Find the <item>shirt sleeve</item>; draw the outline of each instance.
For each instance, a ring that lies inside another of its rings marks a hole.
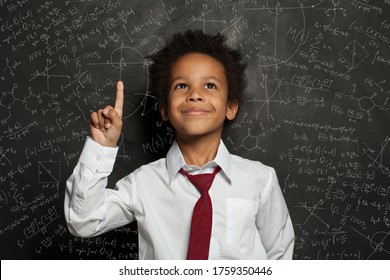
[[[280,188],[276,174],[273,168],[269,168],[269,176],[263,193],[260,199],[260,203],[257,221],[257,225],[261,239],[267,254],[267,258],[272,260],[275,259],[292,259],[295,239],[292,223],[287,206]]]
[[[134,221],[134,216],[131,210],[134,188],[128,188],[132,184],[130,175],[124,178],[117,183],[114,190],[106,188],[109,174],[112,172],[115,161],[118,148],[111,148],[102,146],[88,137],[86,141],[78,163],[66,183],[64,206],[65,218],[69,230],[73,235],[81,237],[90,237],[95,236],[124,225]]]

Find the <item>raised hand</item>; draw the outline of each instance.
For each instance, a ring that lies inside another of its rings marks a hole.
[[[120,137],[121,132],[122,128],[122,120],[124,97],[124,86],[122,81],[118,81],[116,87],[116,98],[114,107],[110,106],[106,106],[105,108],[92,113],[90,117],[90,130],[93,140],[104,146],[111,147],[115,147]]]

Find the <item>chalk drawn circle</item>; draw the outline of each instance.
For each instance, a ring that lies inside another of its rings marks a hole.
[[[376,252],[385,252],[390,255],[390,252],[385,249],[390,241],[389,234],[388,232],[383,231],[379,231],[375,233],[370,240],[370,245],[375,251]]]
[[[125,94],[135,83],[139,88],[134,92],[130,92],[128,98],[125,98],[123,119],[130,117],[136,113],[138,113],[142,116],[151,110],[147,105],[147,101],[153,97],[149,93],[149,74],[148,63],[144,56],[137,49],[127,46],[120,46],[111,53],[110,59],[110,63],[113,68],[119,69],[120,72],[119,79],[129,82],[125,85]]]
[[[364,155],[368,152],[369,148],[367,144],[365,143],[360,143],[358,146],[358,150],[360,154]]]

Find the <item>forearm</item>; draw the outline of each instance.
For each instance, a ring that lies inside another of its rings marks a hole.
[[[72,175],[69,178],[66,183],[65,199],[64,208],[66,222],[70,232],[74,235],[82,237],[89,237],[99,234],[102,223],[106,220],[104,208],[106,203],[105,198],[105,192],[107,180],[106,176],[103,174],[97,174],[79,162],[75,168]]]
[[[290,216],[288,216],[283,227],[282,226],[280,230],[277,234],[276,232],[274,242],[267,253],[268,259],[289,260],[293,259],[293,254],[295,238],[294,232]]]
[[[117,210],[125,207],[122,201],[118,200],[118,196],[114,194],[112,190],[106,189],[107,179],[112,171],[116,156],[117,149],[103,147],[88,137],[78,163],[74,169],[72,174],[66,182],[66,186],[64,206],[66,222],[71,233],[77,236],[87,237],[97,235],[115,227],[117,222],[111,222],[114,217]]]

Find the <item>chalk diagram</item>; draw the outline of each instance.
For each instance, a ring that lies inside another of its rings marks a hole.
[[[58,161],[39,161],[38,168],[38,182],[41,183],[56,183],[56,184],[60,183],[60,162]]]
[[[369,54],[365,49],[365,47],[361,45],[358,41],[354,39],[340,52],[340,56],[347,62],[350,67],[350,71],[358,67],[369,55]]]
[[[188,18],[188,23],[184,26],[188,26],[191,25],[195,23],[199,23],[199,21],[202,25],[202,28],[203,32],[206,32],[206,24],[209,23],[213,23],[213,24],[217,23],[221,23],[226,25],[227,22],[224,20],[208,19],[208,13],[209,15],[212,11],[213,13],[213,9],[208,9],[208,8],[207,4],[203,4],[202,12],[201,12],[200,16],[196,16],[192,15],[192,16],[189,20]]]
[[[264,21],[273,23],[268,27],[271,31],[268,37],[266,34],[262,34],[262,41],[267,43],[268,48],[262,48],[262,53],[258,53],[259,58],[256,64],[260,67],[274,67],[278,69],[279,65],[288,61],[295,55],[306,40],[306,22],[305,9],[313,9],[322,4],[324,0],[319,1],[312,5],[304,5],[298,0],[285,2],[273,1],[267,0],[265,5],[261,5],[261,7],[250,7],[244,8],[244,11],[249,12],[253,11],[256,12],[265,12],[258,16]],[[282,23],[287,22],[289,17],[294,17],[295,22],[301,22],[300,26],[292,26]],[[290,34],[293,36],[291,44],[287,44],[284,39],[286,39],[286,34]],[[333,8],[334,12],[337,11],[336,7]]]
[[[388,104],[389,98],[387,97],[384,102],[383,105],[379,105],[375,102],[374,98],[378,95],[377,94],[375,91],[371,96],[363,96],[359,98],[357,98],[352,95],[349,97],[353,100],[354,100],[358,101],[360,110],[366,113],[369,121],[372,121],[372,117],[371,112],[373,109],[378,108],[383,111],[384,110],[386,110],[385,106]]]
[[[70,77],[69,75],[65,75],[51,74],[51,70],[56,67],[56,64],[52,65],[51,59],[47,59],[46,62],[46,66],[43,71],[40,71],[36,70],[36,72],[30,75],[33,77],[28,81],[31,81],[41,77],[46,78],[46,90],[50,90],[50,79],[55,78],[65,78],[70,79]]]
[[[262,111],[265,110],[266,119],[270,122],[270,115],[271,117],[270,108],[271,104],[275,103],[280,104],[283,102],[281,95],[281,91],[282,81],[279,79],[268,80],[267,76],[265,76],[264,79],[263,84],[264,82],[265,99],[259,99],[255,98],[247,101],[250,103],[254,102],[256,103],[260,103],[259,107],[256,108],[256,119],[257,121],[260,117],[259,116]]]
[[[331,17],[332,17],[332,23],[334,23],[336,18],[337,12],[341,12],[345,17],[346,13],[346,9],[342,8],[344,7],[339,7],[340,3],[341,2],[337,2],[337,3],[333,0],[332,1],[333,7],[331,8],[326,8],[324,13],[328,16]]]
[[[125,139],[123,133],[122,133],[119,141],[118,145],[117,145],[119,149],[118,150],[117,158],[121,158],[131,160],[131,156],[128,155],[126,149],[125,145],[124,140]]]
[[[14,83],[12,87],[11,91],[2,91],[0,94],[0,122],[1,124],[5,124],[11,116],[11,110],[16,100],[21,100],[15,97],[15,91],[18,87],[18,84]]]
[[[371,149],[366,145],[368,144],[363,143],[359,145],[358,149],[360,153],[367,156],[367,157],[373,162],[369,163],[368,167],[373,167],[379,170],[385,175],[389,176],[390,178],[390,167],[384,165],[386,148],[390,141],[390,137],[389,136],[381,143],[381,147],[380,150],[375,157],[375,155],[373,155],[373,156],[369,154],[369,152],[373,154],[375,151]]]
[[[7,156],[8,153],[15,153],[17,152],[12,149],[14,148],[9,148],[4,151],[2,147],[0,147],[0,166],[5,166],[7,162],[9,166],[13,166],[11,161]]]
[[[240,146],[238,147],[241,147],[249,151],[256,149],[257,149],[265,153],[267,149],[261,146],[260,145],[261,141],[259,140],[259,136],[261,135],[257,136],[251,135],[251,129],[248,129],[248,135],[243,138]],[[230,140],[229,138],[228,140]]]
[[[31,87],[28,87],[28,95],[22,99],[22,104],[24,104],[25,109],[33,115],[38,113],[38,112],[44,115],[50,111],[54,112],[55,111],[60,110],[60,102],[59,102],[53,99],[59,95],[55,94],[50,94],[46,91],[34,93]]]
[[[371,259],[376,253],[381,253],[383,252],[389,255],[390,255],[390,249],[385,249],[387,248],[385,247],[390,248],[390,231],[388,232],[383,231],[379,231],[375,233],[371,236],[369,235],[367,236],[362,233],[356,229],[352,227],[351,227],[354,231],[364,238],[369,242],[370,246],[373,250],[367,259]]]
[[[266,5],[259,7],[244,8],[245,12],[258,11],[264,11],[263,17],[266,22],[271,22],[273,24],[268,28],[274,32],[268,35],[262,33],[262,41],[267,43],[269,47],[265,48],[257,61],[257,65],[262,68],[265,67],[273,67],[277,70],[280,64],[287,62],[295,55],[306,40],[306,25],[305,10],[317,8],[324,2],[323,0],[311,5],[304,6],[297,0],[282,4],[278,1],[273,7],[271,1],[266,1]],[[269,80],[265,79],[264,84],[265,98],[256,98],[248,101],[260,104],[256,109],[256,119],[259,119],[261,112],[270,121],[271,110],[270,105],[274,103],[281,105],[283,103],[281,89],[282,81],[278,79]],[[301,22],[300,26],[291,27],[288,25],[283,26],[284,18],[291,16],[300,20],[295,20],[295,22]],[[293,44],[286,44],[285,41],[279,39],[286,37],[285,34],[291,34],[293,38]],[[327,9],[325,13],[334,12],[333,19],[336,13],[339,9],[334,2],[332,9]],[[248,52],[253,52],[253,50],[248,50]],[[267,21],[267,17],[271,19]]]
[[[319,216],[315,213],[318,210],[326,210],[326,208],[320,207],[320,206],[325,202],[321,199],[318,203],[312,206],[308,206],[307,202],[301,203],[299,203],[299,205],[293,207],[298,208],[302,208],[308,211],[309,213],[306,219],[303,224],[304,225],[308,222],[311,217],[313,217],[320,221],[322,223],[328,228],[331,226],[326,222]]]
[[[123,120],[130,117],[140,110],[142,110],[140,115],[144,116],[147,112],[147,104],[148,98],[155,98],[149,94],[149,71],[148,66],[150,64],[138,50],[130,46],[126,46],[121,42],[121,46],[113,51],[112,52],[109,59],[105,62],[100,62],[88,63],[88,65],[95,66],[110,66],[119,70],[118,80],[122,80],[124,71],[131,71],[130,74],[132,75],[130,80],[145,81],[145,92],[139,92],[131,93],[135,96],[141,96],[141,99],[137,98],[136,101],[129,97],[125,98]],[[136,75],[137,79],[134,79],[133,75]],[[126,84],[125,86],[125,96],[126,94]]]

